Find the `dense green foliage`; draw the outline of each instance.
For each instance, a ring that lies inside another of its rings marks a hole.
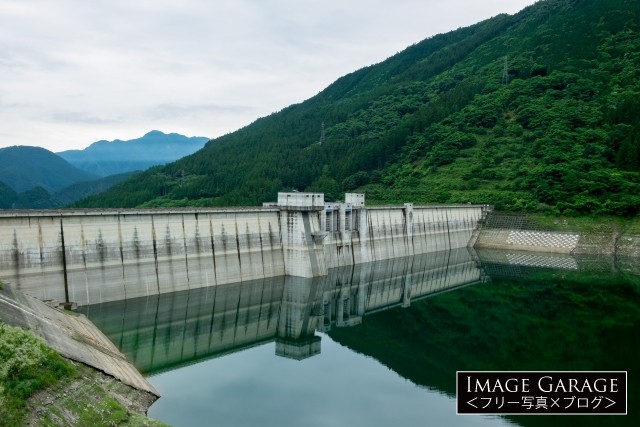
[[[370,202],[469,202],[492,203],[500,209],[543,211],[569,214],[602,213],[631,216],[640,210],[640,0],[542,0],[513,16],[500,15],[476,25],[427,39],[376,65],[367,67],[342,77],[315,97],[259,120],[242,129],[209,142],[202,150],[167,166],[154,168],[76,206],[96,207],[256,205],[276,198],[276,192],[291,190],[324,191],[328,200],[338,199],[343,191],[365,191]],[[321,142],[322,125],[327,130]]]
[[[138,172],[126,172],[120,174],[110,175],[99,179],[75,183],[65,188],[54,193],[51,198],[56,202],[56,207],[64,206],[82,198],[105,191],[115,185],[129,178]]]
[[[17,193],[12,189],[8,186],[2,182],[0,182],[0,209],[9,209],[13,207],[17,198]]]
[[[0,418],[3,426],[20,426],[25,416],[26,400],[38,391],[53,384],[62,378],[73,376],[75,371],[73,366],[34,335],[21,329],[9,326],[0,321],[0,374]]]
[[[361,325],[350,328],[334,328],[328,334],[333,340],[356,351],[373,357],[412,382],[455,396],[456,389],[455,372],[459,370],[525,370],[623,370],[628,371],[628,416],[598,417],[514,417],[520,426],[637,426],[640,394],[630,391],[640,388],[640,370],[636,359],[640,349],[640,277],[623,273],[578,272],[565,270],[532,270],[522,277],[492,277],[492,282],[474,285],[420,301],[412,301],[410,308],[396,308],[365,317]]]

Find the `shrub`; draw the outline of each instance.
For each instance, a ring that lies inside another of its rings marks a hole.
[[[27,399],[39,390],[51,385],[61,378],[74,375],[75,367],[46,345],[41,339],[26,331],[0,322],[0,381],[0,418],[6,426],[20,425],[23,418]]]

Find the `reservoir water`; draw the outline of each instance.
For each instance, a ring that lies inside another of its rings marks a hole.
[[[640,425],[640,259],[467,250],[461,249],[331,270],[327,276],[311,279],[281,277],[79,307],[127,356],[163,395],[149,410],[149,415],[174,426],[361,426],[635,426]],[[456,416],[455,375],[458,370],[507,371],[558,370],[628,371],[628,416]]]

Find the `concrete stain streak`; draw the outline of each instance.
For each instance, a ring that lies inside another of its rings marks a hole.
[[[210,236],[210,241],[212,253],[213,269],[214,275],[214,279],[217,285],[217,276],[216,259],[216,255],[214,239],[213,227],[211,219],[209,220]]]
[[[153,250],[154,263],[156,278],[157,292],[159,295],[160,291],[160,284],[158,266],[158,259],[157,242],[154,222],[152,216],[151,221],[152,240]]]

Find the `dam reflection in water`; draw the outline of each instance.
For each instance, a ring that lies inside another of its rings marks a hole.
[[[640,325],[640,264],[635,260],[497,251],[473,251],[465,248],[330,270],[327,276],[314,278],[280,277],[80,307],[79,311],[85,313],[149,379],[163,396],[149,410],[149,415],[175,426],[242,425],[398,425],[501,426],[515,424],[534,427],[538,418],[457,416],[455,412],[455,370],[629,370],[630,389],[640,384],[634,362],[640,349],[636,325]],[[561,417],[561,425],[637,425],[637,414],[626,417]],[[638,398],[630,396],[630,408]]]
[[[78,311],[83,312],[116,344],[132,363],[144,374],[152,374],[196,361],[274,341],[276,355],[301,360],[321,352],[321,338],[316,332],[327,332],[333,327],[353,326],[361,323],[364,315],[397,306],[407,307],[415,300],[482,281],[484,274],[467,249],[454,250],[332,269],[327,276],[308,278],[285,276],[217,286],[80,307]]]

